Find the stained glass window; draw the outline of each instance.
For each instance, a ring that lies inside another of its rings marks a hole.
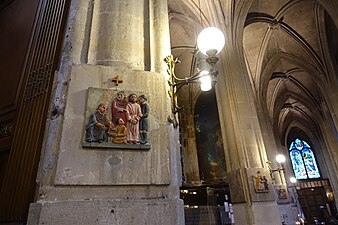
[[[292,164],[296,179],[303,179],[320,178],[320,174],[319,171],[314,154],[309,144],[306,142],[297,138],[294,142],[292,142],[289,149],[289,153]]]

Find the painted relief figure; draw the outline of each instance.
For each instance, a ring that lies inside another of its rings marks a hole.
[[[127,142],[127,128],[126,128],[124,120],[121,118],[119,118],[117,117],[114,122],[115,122],[115,126],[110,131],[110,135],[112,138],[112,142],[118,144],[126,144]]]
[[[287,199],[288,196],[287,191],[286,189],[280,186],[278,189],[278,198],[281,199]]]
[[[138,98],[141,109],[142,116],[141,117],[139,123],[140,145],[141,144],[146,144],[148,141],[147,133],[148,129],[148,120],[149,110],[149,106],[147,103],[147,97],[144,95],[140,95],[139,98]]]
[[[120,91],[116,94],[118,95],[112,100],[111,110],[112,116],[112,121],[115,121],[116,119],[117,118],[121,118],[126,124],[127,120],[127,109],[126,109],[128,102],[126,98],[126,95],[124,91]]]
[[[86,142],[97,142],[101,143],[102,142],[107,141],[107,132],[110,126],[111,128],[112,126],[111,122],[109,119],[106,114],[107,110],[107,105],[101,102],[98,106],[96,111],[90,115],[88,125],[87,123],[86,132],[86,139],[85,137]]]
[[[257,174],[252,176],[253,177],[253,181],[254,187],[255,192],[269,192],[269,187],[268,182],[265,176],[262,176],[258,170]]]
[[[131,94],[130,94],[128,98],[129,102],[127,106],[127,131],[128,129],[127,141],[134,144],[139,143],[139,123],[141,116],[142,118],[141,108],[139,104],[137,102],[137,95],[133,93]]]

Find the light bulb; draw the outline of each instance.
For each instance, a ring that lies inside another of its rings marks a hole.
[[[212,87],[211,82],[211,78],[208,71],[202,71],[200,74],[202,75],[199,80],[200,80],[200,85],[201,91],[209,91]]]
[[[284,163],[285,161],[286,160],[284,155],[280,154],[279,153],[276,157],[276,161],[279,163]]]
[[[292,183],[296,183],[297,181],[298,180],[294,177],[290,177],[290,182]]]
[[[211,50],[216,51],[215,54],[219,53],[223,48],[225,43],[225,39],[223,33],[217,28],[213,27],[209,27],[202,30],[197,39],[197,44],[199,49],[203,54],[207,55],[207,52]]]

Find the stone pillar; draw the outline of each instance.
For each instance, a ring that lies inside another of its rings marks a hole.
[[[181,132],[183,142],[182,143],[182,150],[184,169],[185,183],[189,185],[197,185],[202,183],[200,175],[198,156],[196,142],[196,138],[194,118],[194,113],[191,109],[189,104],[185,104],[182,109],[183,113],[182,112],[180,119],[181,125],[182,134]]]
[[[233,205],[235,221],[235,225],[277,225],[281,224],[279,211],[275,199],[274,192],[266,162],[267,160],[267,155],[263,139],[256,108],[253,90],[250,84],[244,60],[243,59],[241,47],[236,45],[239,41],[232,38],[237,36],[229,32],[225,34],[226,36],[226,46],[220,56],[221,61],[219,65],[219,75],[216,89],[218,105],[222,127],[222,134],[226,144],[225,149],[226,160],[229,173],[229,182],[231,198]],[[261,186],[257,189],[255,182],[258,177],[265,177],[267,186]],[[224,28],[223,31],[229,31],[229,28]]]
[[[167,67],[163,59],[167,55],[170,48],[167,18],[167,2],[162,0],[152,1],[123,0],[109,1],[99,0],[95,1],[73,0],[69,14],[60,69],[57,73],[56,85],[51,102],[51,110],[59,112],[48,122],[37,180],[38,186],[36,202],[31,204],[28,221],[30,225],[49,225],[86,224],[91,225],[110,224],[151,225],[184,224],[183,201],[179,199],[179,189],[181,178],[178,132],[166,121],[170,112],[170,103],[166,78],[161,72]],[[149,145],[137,145],[126,147],[113,146],[106,143],[93,145],[88,148],[88,143],[84,142],[85,130],[89,115],[99,103],[103,102],[110,106],[111,101],[119,90],[129,93],[143,94],[147,95],[150,108],[149,117]],[[161,42],[155,44],[151,48],[146,43],[151,36]],[[153,71],[145,70],[145,62],[150,62],[149,66]],[[151,17],[152,29],[149,28],[150,11],[155,12]],[[112,82],[112,77],[124,82],[117,84]]]
[[[170,43],[170,36],[168,24],[169,24],[168,15],[168,5],[167,1],[157,0],[149,0],[149,5],[150,11],[149,13],[150,35],[149,39],[150,43],[150,60],[151,66],[150,70],[157,72],[163,72],[163,55],[168,56],[170,53],[170,45],[167,43]]]
[[[326,99],[328,103],[329,104],[322,103],[322,107],[325,114],[326,113],[331,118],[328,118],[332,124],[333,128],[336,132],[338,129],[338,103],[336,99],[337,99],[338,95],[338,90],[336,90],[335,85],[332,85],[332,88],[328,88],[327,91],[327,95]],[[337,152],[335,156],[337,160],[337,157],[338,153]],[[336,168],[337,170],[337,167]]]
[[[324,108],[324,112],[325,114],[323,119],[321,122],[321,128],[323,136],[322,144],[318,145],[321,154],[317,154],[317,159],[319,162],[318,164],[322,165],[321,168],[322,175],[327,176],[330,180],[331,185],[335,196],[336,205],[338,205],[338,180],[337,176],[338,168],[338,154],[336,149],[338,148],[337,133],[337,129],[334,124],[333,119],[333,115],[329,113],[326,109],[325,104],[323,104]],[[324,168],[326,169],[325,174],[323,174]]]
[[[98,0],[94,1],[92,24],[91,28],[88,64],[115,66],[122,66],[134,69],[143,70],[144,68],[145,53],[149,47],[144,44],[149,37],[149,33],[145,32],[149,30],[149,5],[144,1],[129,0],[127,1],[115,1]]]

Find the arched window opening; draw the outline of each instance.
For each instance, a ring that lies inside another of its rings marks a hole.
[[[298,138],[296,138],[290,145],[289,149],[289,153],[293,168],[296,179],[310,179],[319,178],[321,177],[313,151],[308,143]]]

